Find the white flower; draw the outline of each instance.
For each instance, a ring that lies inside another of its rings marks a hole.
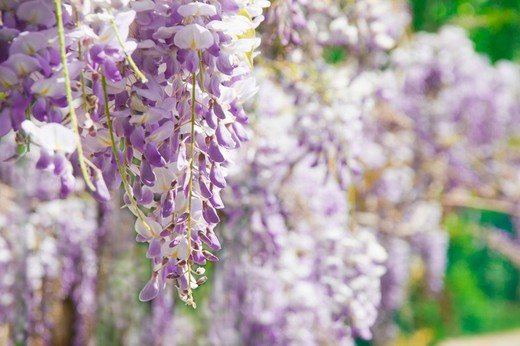
[[[176,180],[178,175],[180,172],[176,169],[175,165],[170,165],[167,167],[160,167],[154,168],[154,172],[156,176],[156,180],[154,184],[150,189],[155,193],[167,193],[171,188],[172,181]]]
[[[42,126],[38,127],[29,120],[25,120],[22,124],[22,128],[31,138],[32,142],[52,152],[55,152],[69,154],[75,152],[77,145],[77,140],[76,136],[72,130],[58,123],[49,123]]]
[[[213,37],[210,31],[202,26],[198,24],[189,24],[181,29],[175,36],[174,40],[174,44],[178,47],[182,49],[190,49],[194,50],[207,49],[213,45]]]
[[[181,260],[185,260],[187,259],[189,254],[188,251],[188,243],[186,239],[184,237],[180,242],[175,248],[176,248],[176,257],[180,259]]]
[[[216,20],[208,23],[208,28],[215,31],[221,31],[228,35],[233,36],[238,36],[243,34],[249,30],[253,30],[254,28],[253,22],[248,18],[244,16],[225,16],[222,21]]]
[[[157,222],[148,218],[144,218],[146,219],[144,220],[148,226],[147,228],[140,219],[137,219],[135,223],[135,228],[136,232],[142,236],[147,239],[149,239],[161,233],[163,229],[161,225]]]
[[[184,17],[195,16],[211,16],[216,15],[216,10],[215,6],[199,2],[195,2],[186,4],[179,7],[177,11],[180,15]]]
[[[49,78],[47,79],[42,79],[35,82],[31,87],[31,92],[42,96],[49,97],[55,97],[59,96],[63,94],[64,84],[64,78]]]
[[[131,54],[132,51],[129,51],[126,46],[130,42],[126,42],[128,38],[130,28],[130,24],[135,20],[136,12],[132,10],[127,11],[119,11],[113,18],[111,15],[103,14],[90,14],[88,20],[90,22],[96,22],[103,27],[102,28],[97,38],[97,43],[105,44],[110,46],[119,47],[119,40],[110,22],[112,18],[118,30],[119,36],[124,43],[125,41],[125,49],[127,54]]]

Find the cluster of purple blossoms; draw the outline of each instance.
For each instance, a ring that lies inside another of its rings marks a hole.
[[[459,189],[472,191],[481,197],[496,198],[513,198],[519,194],[514,186],[519,177],[511,169],[518,165],[518,160],[512,152],[508,141],[518,134],[517,125],[520,114],[518,99],[520,85],[518,81],[519,69],[513,63],[499,62],[493,67],[486,58],[475,53],[472,43],[462,30],[454,27],[446,27],[438,34],[418,34],[412,42],[399,48],[392,56],[393,67],[400,76],[399,85],[401,97],[396,102],[396,108],[409,116],[419,144],[414,150],[421,163],[426,164],[434,157],[437,163],[420,169],[424,173],[420,180],[435,181],[448,192]]]
[[[475,52],[471,42],[462,30],[449,27],[436,34],[417,34],[409,43],[400,45],[391,55],[385,82],[380,84],[379,98],[373,111],[366,114],[363,124],[365,154],[361,158],[365,182],[356,185],[362,204],[358,205],[358,219],[360,223],[379,229],[382,233],[383,244],[390,254],[386,275],[382,278],[384,287],[382,315],[376,328],[379,341],[395,335],[395,327],[389,319],[393,311],[397,310],[407,293],[404,278],[409,277],[410,266],[395,265],[396,257],[421,258],[424,264],[425,281],[430,292],[435,294],[442,291],[448,241],[448,236],[441,226],[445,206],[474,206],[514,213],[514,204],[518,197],[517,176],[518,158],[509,142],[518,135],[517,119],[519,115],[518,68],[511,63],[501,62],[494,66]],[[500,203],[486,203],[486,199]]]
[[[395,104],[400,95],[397,77],[393,71],[382,72],[378,66],[391,60],[391,56],[388,51],[396,45],[407,24],[409,16],[402,7],[368,1],[360,1],[342,9],[341,16],[316,9],[308,19],[308,28],[312,31],[305,34],[324,47],[332,46],[344,48],[349,56],[349,60],[333,66],[316,57],[315,51],[308,52],[305,46],[300,47],[303,53],[290,55],[295,64],[275,66],[282,76],[281,81],[287,92],[293,95],[297,108],[293,110],[294,124],[291,132],[306,155],[314,156],[312,168],[326,167],[327,179],[335,179],[349,200],[350,228],[367,227],[374,229],[383,243],[392,253],[391,244],[402,243],[406,249],[414,248],[413,255],[422,258],[428,268],[427,275],[436,293],[442,288],[442,279],[446,260],[447,236],[440,225],[442,221],[439,202],[420,185],[416,185],[415,158],[413,149],[416,136],[413,127],[413,122],[408,115],[395,110]],[[390,313],[399,308],[405,294],[404,281],[400,281],[393,294],[386,286],[383,301]],[[440,239],[437,246],[428,253],[418,250],[420,239]],[[392,284],[393,262],[389,260],[383,284]],[[395,12],[401,20],[390,25],[391,14]],[[406,266],[397,275],[405,277],[410,268]],[[396,302],[384,302],[390,298]]]
[[[233,305],[240,314],[223,317],[216,326],[212,335],[223,344],[235,344],[245,340],[257,340],[258,344],[286,344],[302,342],[293,333],[281,333],[279,325],[288,330],[297,325],[300,330],[312,330],[306,344],[318,344],[324,341],[317,336],[327,335],[341,344],[351,342],[353,336],[372,338],[371,328],[376,321],[380,298],[389,315],[399,307],[406,293],[405,281],[411,268],[404,264],[398,272],[393,271],[391,259],[383,265],[386,255],[373,249],[381,249],[376,240],[365,248],[362,240],[370,227],[392,254],[395,243],[404,257],[417,256],[423,260],[432,292],[441,291],[448,237],[441,227],[442,215],[439,202],[420,185],[415,185],[413,141],[417,138],[408,115],[395,110],[395,103],[400,94],[397,76],[391,71],[381,72],[378,68],[382,61],[390,61],[388,50],[396,44],[408,20],[407,12],[398,12],[403,21],[393,28],[384,18],[393,12],[384,10],[371,1],[360,1],[349,12],[352,28],[362,37],[357,41],[329,42],[325,39],[336,27],[324,12],[317,11],[307,19],[307,28],[314,30],[315,41],[324,45],[342,45],[354,57],[334,67],[320,59],[304,45],[292,52],[287,63],[262,61],[267,93],[261,91],[259,99],[269,100],[269,106],[256,108],[255,135],[240,161],[245,163],[234,185],[228,206],[240,201],[228,209],[230,229],[250,229],[246,234],[233,233],[226,241],[225,263],[222,270],[225,282],[217,281],[216,307]],[[303,297],[291,298],[298,290],[285,290],[284,274],[293,287],[307,288],[323,302],[319,308],[306,306]],[[303,272],[289,275],[290,267],[300,266],[311,268],[315,264],[321,274]],[[355,249],[362,249],[361,265],[356,265]],[[327,199],[318,198],[315,190],[328,190]],[[298,179],[300,173],[303,177],[301,186],[291,187],[293,179]],[[424,244],[432,239],[437,246],[422,250]],[[330,216],[338,213],[348,220],[336,220]],[[347,247],[350,256],[342,256],[343,246]],[[273,284],[277,287],[278,296],[272,297]],[[287,268],[283,262],[288,258],[294,259]],[[271,272],[280,273],[275,284]],[[367,62],[365,58],[377,56],[376,60]],[[285,92],[276,91],[280,82]],[[327,189],[328,184],[334,186],[335,193]],[[382,296],[380,284],[387,285]],[[367,7],[374,11],[358,10]],[[358,43],[358,50],[350,44]],[[310,196],[303,196],[309,188]]]
[[[305,9],[309,2],[305,0],[277,0],[272,3],[266,13],[266,22],[262,27],[264,45],[271,46],[278,44],[284,47],[291,45],[299,46],[302,42],[300,34],[307,24]]]
[[[270,4],[266,1],[216,1],[202,2],[180,1],[107,1],[74,2],[46,1],[2,1],[2,46],[7,52],[0,62],[1,75],[0,80],[0,136],[14,130],[27,146],[30,142],[40,152],[37,168],[53,171],[61,180],[60,198],[69,195],[75,187],[74,170],[78,167],[95,198],[104,202],[110,198],[109,187],[124,186],[125,202],[136,217],[137,241],[149,243],[148,257],[153,261],[154,274],[139,296],[143,300],[152,300],[163,288],[167,279],[174,279],[182,299],[192,305],[191,291],[206,280],[193,266],[218,259],[209,251],[221,248],[213,228],[220,220],[217,210],[224,208],[219,191],[226,186],[223,170],[231,151],[247,138],[245,127],[248,121],[242,104],[256,92],[251,63],[260,40],[255,37],[255,29],[263,19],[262,9]]]
[[[171,286],[152,303],[150,312],[136,298],[135,288],[143,284],[147,266],[136,254],[135,240],[130,232],[119,232],[125,225],[129,230],[135,221],[130,213],[124,213],[110,203],[98,203],[84,192],[84,186],[78,185],[75,192],[66,200],[55,199],[60,189],[60,183],[54,177],[52,172],[37,169],[38,152],[31,151],[15,162],[9,159],[15,151],[10,135],[0,142],[0,160],[4,161],[0,167],[0,193],[3,199],[0,205],[0,268],[3,274],[0,280],[0,344],[10,346],[17,343],[49,345],[61,344],[84,345],[94,342],[105,344],[120,342],[125,345],[168,345],[173,340],[190,340],[189,332],[192,322],[177,315],[173,321],[173,314],[175,297]],[[183,334],[178,324],[183,324]]]
[[[327,177],[327,165],[313,165],[313,154],[302,149],[293,131],[295,105],[293,101],[276,82],[266,77],[261,86],[254,124],[255,135],[236,159],[246,163],[245,170],[229,173],[233,187],[225,197],[229,217],[224,238],[226,244],[222,262],[218,269],[212,300],[212,310],[221,317],[213,323],[209,338],[219,345],[253,343],[259,345],[314,345],[327,344],[352,345],[354,337],[371,338],[370,328],[376,319],[380,296],[380,279],[384,272],[385,250],[379,245],[374,233],[366,228],[351,229],[348,198],[336,180]],[[222,315],[225,305],[229,313]]]
[[[358,0],[349,6],[342,6],[341,2],[335,2],[336,7],[328,9],[327,14],[329,18],[327,30],[319,31],[317,36],[322,45],[345,47],[349,53],[359,58],[361,63],[367,65],[375,63],[379,64],[386,59],[386,53],[395,46],[402,36],[410,20],[410,15],[405,1],[398,1]],[[338,15],[333,11],[341,11],[342,15]]]
[[[129,94],[131,107],[138,108],[133,116],[120,118],[121,134],[125,136],[138,155],[139,164],[129,163],[129,169],[139,170],[133,185],[134,195],[144,199],[139,202],[154,211],[136,222],[139,240],[150,242],[148,256],[154,260],[155,274],[140,295],[143,300],[153,299],[167,277],[177,279],[179,291],[186,302],[191,303],[191,289],[205,282],[205,276],[195,279],[202,271],[192,273],[191,264],[203,265],[207,260],[214,261],[218,258],[203,247],[203,243],[213,251],[221,248],[213,229],[220,219],[216,210],[224,208],[219,191],[226,186],[222,165],[228,160],[229,151],[238,147],[247,137],[244,127],[248,121],[242,105],[256,90],[251,68],[253,50],[260,43],[254,36],[254,29],[262,18],[260,5],[230,2],[222,4],[186,3],[161,14],[165,9],[160,6],[153,12],[149,10],[139,12],[136,20],[141,29],[136,36],[143,45],[136,54],[136,60],[145,74],[155,76],[144,85],[133,85],[138,99]],[[160,197],[158,201],[151,197],[155,194]]]
[[[8,340],[23,343],[38,343],[44,345],[51,345],[59,338],[57,325],[65,301],[70,300],[76,308],[74,316],[75,323],[70,325],[74,335],[70,340],[76,345],[85,344],[89,338],[96,311],[96,285],[98,274],[97,248],[99,228],[97,208],[93,200],[81,198],[78,194],[66,201],[54,199],[61,186],[53,177],[53,173],[34,169],[38,156],[31,152],[18,162],[4,162],[0,168],[0,184],[6,210],[1,210],[0,223],[0,264],[6,267],[0,286],[2,300],[0,304],[0,324],[7,327]],[[1,142],[2,160],[12,155],[14,148],[10,142]]]

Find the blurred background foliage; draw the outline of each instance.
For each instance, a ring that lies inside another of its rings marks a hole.
[[[502,59],[520,61],[520,0],[411,0],[411,6],[413,14],[412,26],[415,31],[435,31],[444,25],[449,24],[460,26],[468,30],[478,52],[488,55],[493,62]]]
[[[520,329],[520,280],[519,269],[509,259],[490,248],[484,239],[487,232],[495,232],[494,228],[513,234],[514,230],[510,216],[489,211],[468,209],[455,211],[446,217],[445,226],[450,235],[445,288],[441,295],[434,297],[428,295],[419,269],[410,284],[410,298],[395,317],[400,329],[401,336],[392,346],[414,345],[415,346],[441,344],[443,340],[470,335],[499,332]],[[413,15],[412,30],[435,32],[444,25],[456,25],[466,29],[474,43],[477,51],[488,56],[493,63],[504,58],[520,63],[520,0],[411,0],[410,5]],[[328,60],[333,63],[342,60],[342,52],[331,51]],[[359,340],[358,346],[370,345],[372,343]]]
[[[509,232],[513,231],[508,215],[476,210],[466,210],[448,215],[445,221],[445,226],[450,235],[450,244],[448,252],[448,265],[445,282],[445,289],[439,297],[432,297],[427,294],[423,282],[419,276],[411,283],[409,300],[395,316],[401,329],[402,336],[397,345],[405,345],[407,341],[421,339],[414,345],[429,345],[448,338],[487,333],[491,333],[520,328],[520,292],[519,287],[520,279],[518,268],[506,257],[489,248],[485,238],[486,232],[497,232],[488,226],[498,227]]]

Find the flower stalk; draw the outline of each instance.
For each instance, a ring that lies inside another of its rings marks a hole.
[[[132,68],[138,78],[144,83],[148,81],[144,74],[141,71],[137,66],[130,55],[126,52],[124,45],[124,43],[119,33],[119,31],[115,23],[115,20],[112,18],[110,21],[112,27],[120,45],[123,52],[124,52],[126,59],[128,63]]]
[[[114,134],[113,127],[110,114],[106,80],[105,76],[101,74],[101,80],[103,92],[104,104],[105,112],[108,126],[112,149],[118,170],[121,177],[123,186],[131,202],[131,204],[137,215],[139,219],[143,224],[147,230],[154,234],[153,230],[151,228],[145,221],[139,209],[132,193],[131,192],[130,186],[127,180],[125,170],[122,164],[119,157]]]
[[[191,116],[191,128],[190,151],[190,166],[189,178],[188,209],[189,216],[187,220],[187,226],[188,256],[187,260],[188,284],[188,297],[186,303],[196,308],[195,302],[193,301],[191,285],[191,265],[190,258],[192,250],[191,243],[192,221],[192,207],[193,185],[194,160],[195,148],[195,113],[196,91],[196,76],[194,72],[192,75]]]
[[[97,191],[93,184],[87,171],[87,169],[83,155],[83,150],[81,142],[81,138],[78,127],[78,123],[74,108],[70,80],[67,63],[64,32],[61,5],[60,0],[54,0],[55,5],[58,34],[60,50],[60,56],[63,69],[63,73],[65,84],[66,97],[69,108],[69,113],[73,130],[77,138],[77,151],[80,168],[84,179],[88,187],[92,191]]]

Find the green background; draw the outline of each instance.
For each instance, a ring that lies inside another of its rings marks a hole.
[[[443,25],[450,24],[467,28],[474,43],[477,51],[488,55],[493,62],[502,59],[520,61],[520,0],[414,0],[410,3],[413,14],[412,26],[415,31],[436,31]]]

